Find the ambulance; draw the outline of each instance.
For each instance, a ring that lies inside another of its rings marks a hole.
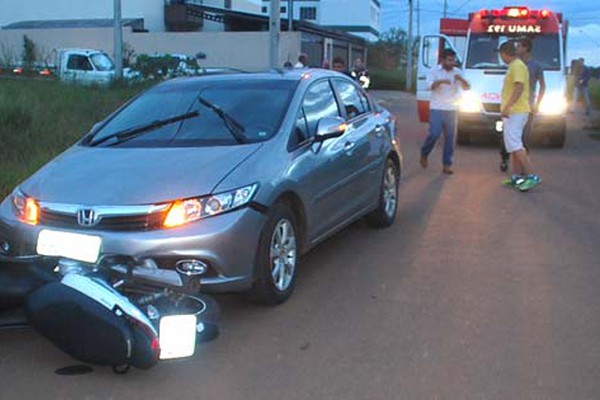
[[[507,66],[502,60],[498,50],[501,44],[508,40],[529,37],[532,42],[532,58],[543,67],[546,86],[546,93],[536,114],[530,139],[535,142],[544,142],[555,147],[563,147],[566,135],[567,89],[566,49],[568,25],[561,14],[546,10],[532,10],[526,7],[514,7],[483,10],[469,14],[468,20],[444,18],[440,20],[440,34],[423,36],[420,45],[417,80],[417,99],[420,122],[428,122],[430,90],[426,83],[427,73],[438,64],[441,51],[447,47],[454,50],[465,77],[471,84],[471,90],[461,92],[458,108],[457,143],[464,145],[482,138],[501,133],[503,127],[500,114],[501,92]]]

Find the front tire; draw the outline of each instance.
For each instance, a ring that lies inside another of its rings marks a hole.
[[[252,299],[260,303],[268,305],[276,305],[284,302],[290,297],[295,287],[299,252],[298,224],[295,216],[288,205],[284,203],[276,203],[270,211],[268,220],[261,234],[258,251],[255,277],[255,281],[250,293]]]
[[[394,223],[397,211],[398,202],[399,172],[398,168],[392,159],[388,158],[387,160],[383,178],[381,184],[378,208],[373,212],[367,216],[367,221],[371,227],[378,228],[385,228],[390,226]]]

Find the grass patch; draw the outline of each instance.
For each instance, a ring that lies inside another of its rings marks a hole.
[[[117,87],[113,88],[84,87],[55,82],[16,80],[0,80],[0,198],[7,196],[13,188],[47,162],[70,146],[85,134],[97,122],[104,118],[127,100],[148,86]]]

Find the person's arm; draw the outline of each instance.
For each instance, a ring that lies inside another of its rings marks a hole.
[[[502,110],[501,113],[503,118],[508,118],[509,116],[510,110],[519,99],[523,93],[524,89],[524,84],[521,82],[515,82],[513,92],[508,102]]]
[[[539,108],[545,94],[546,88],[544,73],[542,69],[538,77],[538,81],[540,86],[534,111],[533,109],[532,112],[536,113]]]
[[[471,86],[469,82],[463,77],[461,72],[458,72],[455,76],[455,80],[460,83],[461,86],[463,90],[470,90]]]
[[[441,84],[451,84],[450,80],[446,79],[440,80],[436,80],[435,74],[431,71],[430,71],[427,76],[427,86],[433,91],[437,90]]]

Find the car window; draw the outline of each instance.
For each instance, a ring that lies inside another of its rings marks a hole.
[[[361,94],[358,89],[353,83],[336,79],[334,80],[334,84],[340,96],[343,106],[345,109],[348,119],[352,119],[368,111],[364,102],[365,101],[364,96],[361,100]]]
[[[98,71],[109,71],[114,69],[114,65],[110,59],[106,54],[102,53],[97,53],[90,56],[94,65]]]
[[[228,126],[215,111],[198,101],[199,96],[220,109],[240,124],[244,129],[242,133],[248,142],[260,142],[273,137],[277,132],[289,107],[289,103],[297,85],[297,81],[261,80],[242,80],[238,79],[187,84],[185,81],[157,86],[139,97],[124,108],[96,133],[93,140],[97,141],[109,135],[158,120],[162,120],[196,111],[198,115],[180,122],[165,125],[125,142],[123,146],[164,147],[193,146],[232,145],[238,144]]]
[[[304,112],[307,126],[307,134],[311,137],[315,136],[318,123],[322,118],[329,117],[340,117],[340,111],[332,88],[328,80],[322,80],[311,85],[306,92],[302,107]]]
[[[290,139],[290,146],[294,147],[304,142],[310,138],[306,116],[303,108],[301,108],[298,113],[294,130]]]
[[[79,55],[70,55],[69,58],[67,65],[67,69],[76,70],[83,70],[87,71],[92,70],[94,69],[89,61],[87,56]]]

